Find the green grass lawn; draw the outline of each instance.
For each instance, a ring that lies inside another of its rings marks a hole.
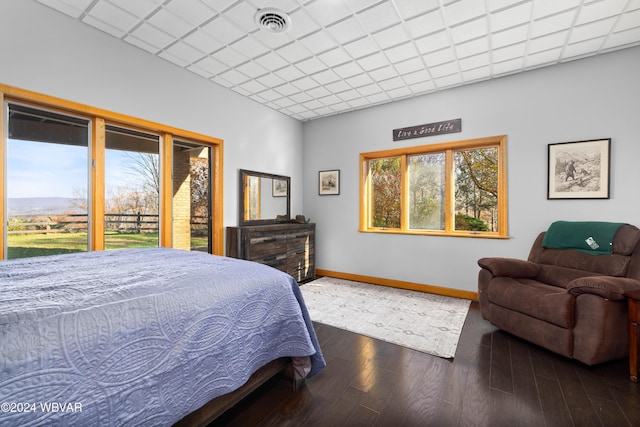
[[[49,255],[87,251],[88,241],[87,233],[60,233],[58,234],[12,234],[8,236],[8,259]],[[158,247],[158,233],[106,233],[105,238],[105,249],[115,249],[149,247]],[[197,237],[191,239],[191,248],[207,246],[207,238]]]

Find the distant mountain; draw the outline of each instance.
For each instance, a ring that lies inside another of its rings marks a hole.
[[[8,216],[30,215],[51,214],[74,213],[80,213],[79,209],[73,207],[74,203],[78,203],[79,199],[60,197],[36,197],[28,198],[8,198],[7,202],[7,212]]]

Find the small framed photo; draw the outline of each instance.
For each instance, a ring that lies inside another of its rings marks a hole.
[[[273,179],[272,188],[272,196],[275,197],[286,197],[287,195],[287,180]]]
[[[340,170],[327,170],[325,171],[319,171],[319,195],[340,195]]]
[[[609,199],[610,155],[611,138],[594,140],[548,144],[548,199]]]

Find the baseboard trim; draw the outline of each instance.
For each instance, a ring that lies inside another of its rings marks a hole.
[[[316,275],[368,283],[385,286],[434,294],[477,301],[478,297],[477,292],[474,292],[448,288],[416,283],[389,279],[363,275],[354,274],[321,269],[316,269]]]

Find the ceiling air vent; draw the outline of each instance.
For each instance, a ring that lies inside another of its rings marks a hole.
[[[257,11],[255,16],[255,20],[260,29],[272,33],[285,33],[290,27],[291,23],[291,19],[287,13],[275,8],[264,8]]]

